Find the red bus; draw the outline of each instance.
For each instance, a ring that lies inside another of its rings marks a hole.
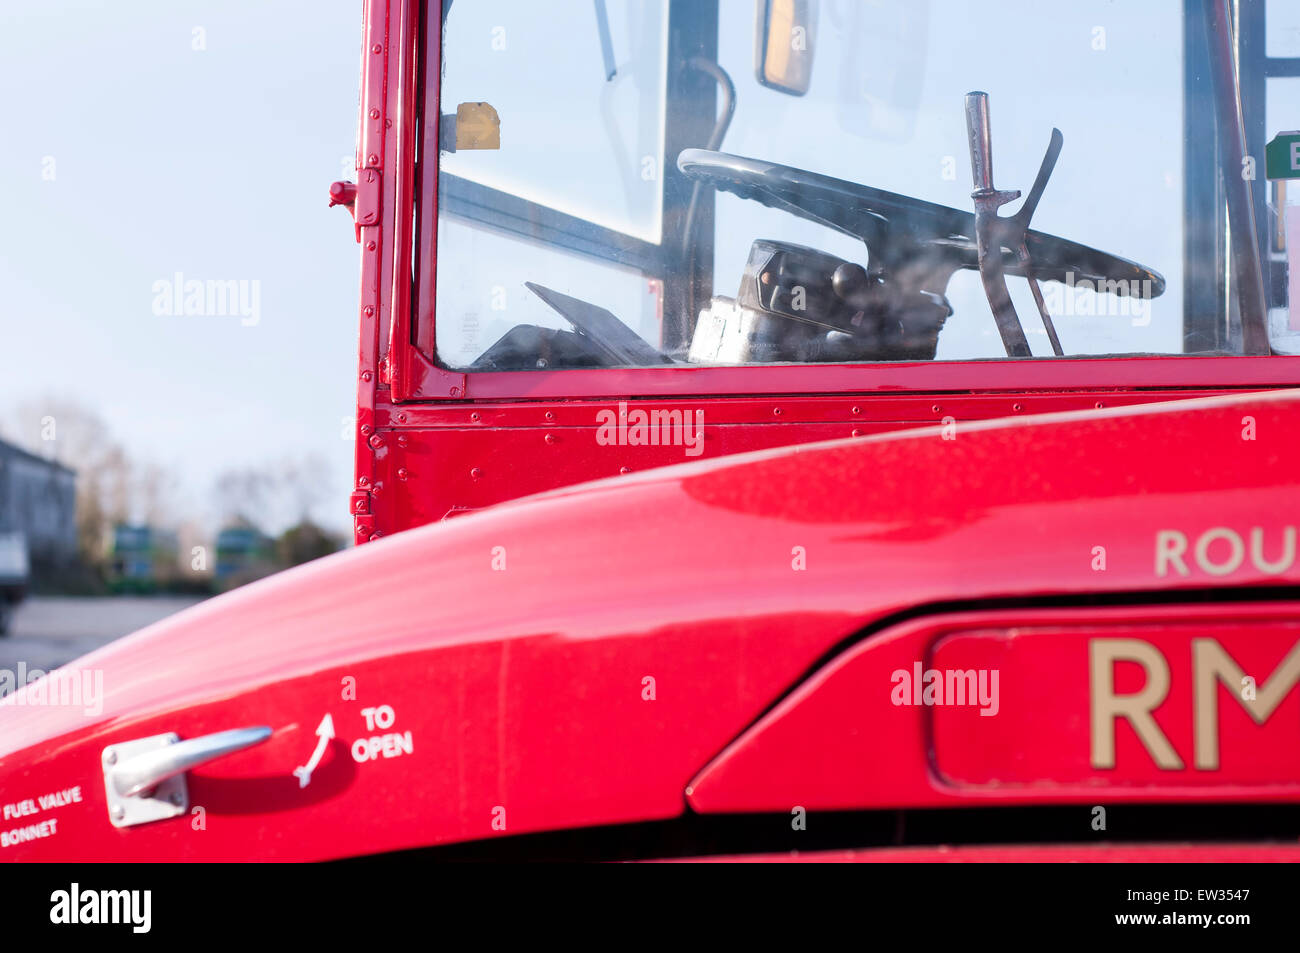
[[[13,795],[80,784],[82,799],[2,854],[4,859],[309,860],[420,850],[432,857],[789,858],[791,849],[835,859],[1300,859],[1300,568],[1295,559],[1300,364],[1290,265],[1300,246],[1287,196],[1299,58],[1282,5],[1214,0],[1019,5],[991,16],[988,4],[705,0],[572,5],[366,0],[356,178],[329,191],[352,215],[361,252],[354,548],[223,595],[73,664],[104,671],[103,711],[93,718],[19,691],[0,735],[0,786]],[[220,838],[192,833],[192,805],[222,820]]]

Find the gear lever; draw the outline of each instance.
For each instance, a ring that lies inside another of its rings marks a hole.
[[[1033,274],[1026,241],[1028,225],[1056,162],[1064,139],[1058,129],[1053,130],[1051,141],[1031,191],[1019,212],[1004,219],[997,209],[1021,196],[1019,191],[999,191],[993,184],[989,106],[987,92],[973,91],[964,99],[974,187],[975,223],[978,263],[981,279],[1008,356],[1013,357],[1032,356],[1017,313],[1011,300],[1004,273],[1003,248],[1011,249],[1023,264],[1029,283],[1054,352],[1058,357],[1063,353],[1038,283]]]

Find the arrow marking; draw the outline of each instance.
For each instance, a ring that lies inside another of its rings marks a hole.
[[[312,774],[318,765],[330,741],[335,735],[333,723],[331,715],[327,713],[322,719],[315,733],[318,737],[318,742],[314,751],[306,766],[300,766],[294,769],[292,773],[299,779],[300,789],[309,785]]]

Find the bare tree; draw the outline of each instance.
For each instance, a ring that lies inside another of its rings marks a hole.
[[[246,524],[264,528],[273,516],[279,480],[274,471],[259,467],[246,467],[237,469],[226,470],[217,477],[214,487],[214,495],[219,517],[223,524]]]
[[[112,437],[102,418],[90,408],[73,400],[48,398],[21,405],[12,417],[12,431],[18,443],[38,455],[58,462],[77,471],[77,520],[79,544],[84,558],[93,564],[102,559],[104,535],[114,523],[126,521],[131,517],[133,490],[132,466],[125,451]]]
[[[131,476],[129,503],[131,519],[154,526],[174,526],[178,519],[173,503],[178,482],[174,473],[158,465],[150,463],[136,466]]]
[[[300,458],[291,458],[260,466],[227,470],[218,476],[214,486],[214,496],[219,515],[224,523],[248,523],[267,531],[274,527],[310,522],[310,511],[328,495],[329,464],[318,454],[308,454]]]
[[[328,478],[330,468],[327,460],[318,453],[309,453],[300,460],[292,460],[284,465],[283,476],[286,487],[287,503],[297,523],[309,522],[311,510],[329,495]]]

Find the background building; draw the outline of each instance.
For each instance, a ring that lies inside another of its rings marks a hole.
[[[25,536],[34,575],[72,564],[77,558],[76,494],[76,472],[66,466],[37,456],[9,443],[0,440],[0,533],[18,532]]]

